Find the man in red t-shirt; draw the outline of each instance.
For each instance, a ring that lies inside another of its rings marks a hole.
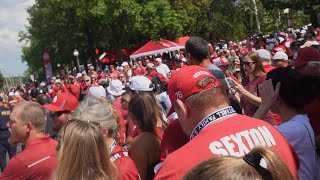
[[[142,75],[146,75],[147,73],[146,69],[142,66],[142,64],[141,60],[138,60],[134,62],[133,72],[135,76]]]
[[[26,179],[40,180],[45,179],[51,179],[51,174],[56,166],[56,151],[57,143],[55,140],[51,139],[49,135],[45,135],[43,132],[45,128],[47,115],[41,105],[35,102],[29,101],[25,101],[15,105],[11,114],[10,115],[10,119],[7,125],[11,133],[8,141],[12,144],[16,144],[20,143],[25,144],[24,150],[12,158],[5,169],[2,173],[0,177],[1,180]]]
[[[212,157],[225,156],[232,156],[241,157],[248,153],[254,146],[264,146],[271,147],[281,158],[289,168],[295,178],[297,175],[297,166],[290,146],[283,136],[271,125],[263,121],[243,115],[238,115],[235,111],[229,104],[228,98],[224,92],[219,81],[207,70],[199,66],[187,66],[179,70],[170,80],[168,86],[168,90],[169,96],[175,111],[178,115],[183,131],[190,137],[190,141],[185,145],[174,152],[167,157],[156,175],[155,179],[181,179],[187,171],[199,163]],[[174,110],[172,108],[168,114]]]
[[[281,52],[286,52],[286,48],[282,45],[280,44],[285,40],[281,37],[280,36],[279,40],[275,41],[275,46],[272,50],[272,54],[273,56],[276,52],[283,51]]]
[[[70,93],[74,95],[78,100],[79,98],[81,89],[80,84],[76,82],[76,78],[74,76],[70,75],[69,76],[69,85],[68,83],[67,87]]]

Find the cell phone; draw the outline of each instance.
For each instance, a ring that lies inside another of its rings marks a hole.
[[[234,86],[235,84],[232,78],[228,77],[226,78],[228,83],[230,86]]]

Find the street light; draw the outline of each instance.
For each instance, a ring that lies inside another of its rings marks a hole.
[[[287,8],[283,10],[284,14],[286,14],[287,21],[287,25],[289,29],[291,26],[289,20],[289,15],[288,17],[289,12],[289,8]]]
[[[76,58],[77,65],[78,73],[80,70],[79,57],[79,52],[76,48],[73,52],[73,53]]]
[[[258,11],[256,3],[256,0],[252,0],[254,7],[254,12],[256,17],[256,21],[259,35],[261,32],[260,21],[259,20]]]

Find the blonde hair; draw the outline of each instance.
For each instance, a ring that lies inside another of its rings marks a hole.
[[[253,167],[254,166],[248,164],[244,159],[240,157],[235,157],[228,156],[224,157],[218,157],[210,159],[199,164],[193,168],[184,176],[183,180],[191,180],[195,179],[200,180],[216,179],[233,180],[240,180],[244,179],[249,180],[262,180],[264,179],[262,174],[258,172],[257,168]],[[254,147],[250,152],[254,157],[261,156],[266,162],[266,170],[271,174],[271,179],[278,180],[292,180],[294,179],[288,168],[278,155],[271,150],[267,148],[263,147]]]
[[[57,167],[53,174],[53,180],[62,180],[77,179],[81,180],[92,179],[116,179],[117,171],[115,167],[109,159],[109,155],[106,147],[102,130],[99,126],[90,122],[76,120],[71,122],[70,122],[63,127],[59,133],[59,137],[61,137],[60,144],[60,148],[57,154]]]
[[[117,133],[118,127],[118,120],[116,116],[115,111],[116,111],[112,105],[109,101],[103,98],[95,97],[96,96],[87,95],[84,99],[79,105],[75,112],[73,113],[73,117],[80,120],[85,121],[90,121],[94,122],[99,123],[102,128],[108,129],[108,133],[110,137],[115,137]]]
[[[19,108],[18,118],[22,120],[25,123],[31,122],[32,124],[38,131],[43,132],[45,131],[46,121],[47,123],[47,117],[46,113],[44,109],[39,103],[31,101],[24,101],[19,103],[14,106],[13,110],[15,110]]]

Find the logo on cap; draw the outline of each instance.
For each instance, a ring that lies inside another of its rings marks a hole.
[[[183,95],[181,91],[179,91],[175,93],[176,97],[176,99],[182,99],[183,97]]]

